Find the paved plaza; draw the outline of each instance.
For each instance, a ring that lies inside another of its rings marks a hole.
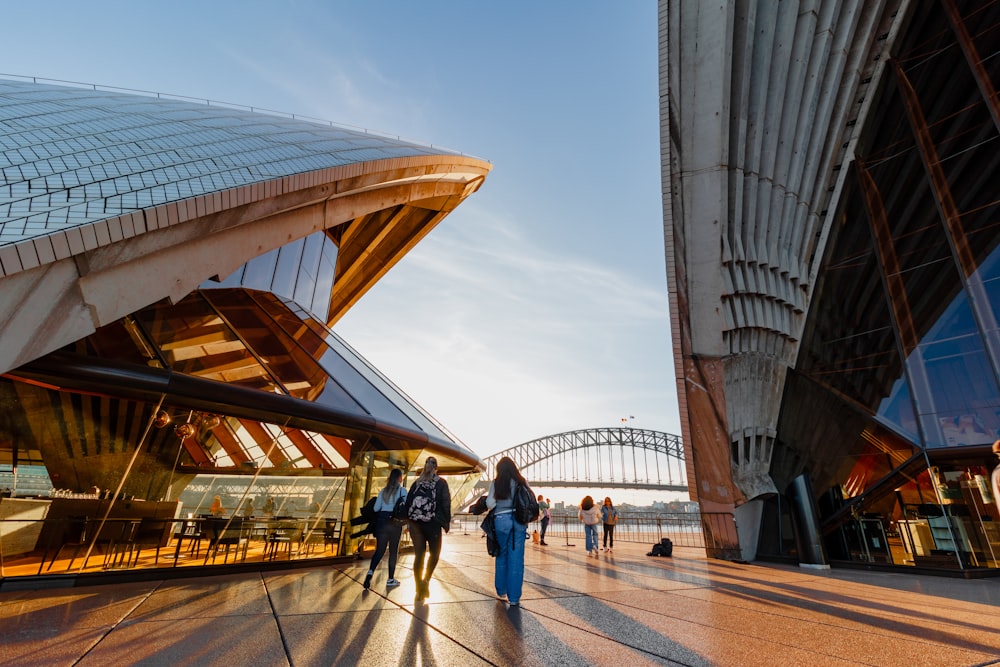
[[[702,549],[675,549],[674,558],[647,558],[648,545],[619,543],[613,553],[588,558],[580,539],[575,546],[527,544],[525,589],[521,608],[510,608],[493,595],[493,565],[478,534],[450,533],[426,603],[415,603],[410,554],[401,557],[399,588],[385,590],[385,563],[367,593],[361,588],[367,560],[340,566],[135,583],[0,593],[0,665],[222,665],[229,667],[252,665],[612,665],[618,667],[645,665],[894,665],[907,666],[1000,665],[1000,579],[974,580],[836,569],[822,572],[772,564],[743,564],[705,559]]]

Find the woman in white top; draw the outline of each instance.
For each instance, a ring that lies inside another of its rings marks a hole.
[[[374,572],[388,547],[389,553],[388,563],[389,577],[386,583],[387,588],[392,588],[401,584],[394,576],[402,530],[402,523],[393,520],[393,511],[398,501],[406,498],[407,492],[401,483],[402,477],[402,470],[397,468],[391,471],[385,486],[376,499],[373,509],[376,514],[376,524],[373,531],[376,537],[376,549],[370,563],[370,567],[364,581],[364,588],[369,589]]]
[[[595,505],[592,497],[588,495],[583,498],[578,515],[579,519],[583,522],[585,530],[586,544],[588,555],[598,556],[598,545],[597,526],[601,521],[601,513],[600,508]]]

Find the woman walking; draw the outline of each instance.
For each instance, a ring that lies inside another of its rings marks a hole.
[[[595,505],[592,497],[588,495],[583,498],[578,513],[578,518],[584,523],[586,542],[586,548],[589,555],[597,556],[598,549],[597,525],[601,520],[601,514],[600,509]]]
[[[614,507],[610,497],[605,497],[601,511],[603,526],[603,546],[602,550],[609,552],[613,551],[614,532],[619,516],[618,510]]]
[[[364,581],[364,589],[369,589],[373,575],[379,564],[387,548],[389,552],[388,563],[388,570],[389,578],[386,583],[386,588],[399,587],[400,583],[394,576],[402,530],[402,524],[393,519],[393,511],[398,501],[407,497],[407,490],[401,486],[402,470],[397,468],[391,471],[385,486],[377,496],[373,509],[376,514],[376,523],[373,531],[376,537],[376,548]]]
[[[527,526],[518,522],[514,514],[515,493],[519,485],[528,487],[527,482],[518,470],[513,460],[505,456],[497,463],[495,479],[491,482],[486,501],[487,507],[493,510],[496,536],[499,548],[495,561],[495,587],[498,597],[508,600],[512,607],[519,606],[523,585],[525,543],[527,531]]]
[[[406,502],[409,532],[414,546],[414,571],[416,587],[416,597],[418,601],[427,598],[429,594],[428,584],[439,559],[441,547],[442,531],[448,532],[451,520],[451,501],[450,490],[446,482],[437,475],[437,460],[433,457],[428,457],[423,470],[411,487]],[[429,554],[425,565],[424,560],[425,552]]]

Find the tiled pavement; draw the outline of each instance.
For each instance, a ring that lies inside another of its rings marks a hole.
[[[453,532],[445,538],[445,548],[426,603],[415,604],[409,555],[402,556],[397,575],[404,585],[387,591],[385,563],[367,593],[361,586],[367,561],[343,566],[99,586],[0,593],[0,665],[222,665],[228,667],[251,665],[612,665],[616,667],[643,665],[888,665],[912,666],[1000,665],[1000,578],[973,580],[843,570],[817,571],[774,565],[733,563],[706,559],[701,550],[676,549],[673,559],[645,557],[648,546],[620,543],[613,553],[589,558],[581,547],[527,545],[526,585],[521,608],[509,608],[492,594],[492,563],[479,536]]]

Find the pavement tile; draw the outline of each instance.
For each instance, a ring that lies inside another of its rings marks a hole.
[[[264,578],[265,587],[275,613],[279,615],[340,612],[363,612],[371,609],[384,607],[387,602],[384,598],[371,592],[365,592],[360,583],[349,574],[330,568],[278,573],[265,573]]]
[[[282,616],[278,618],[288,648],[291,662],[298,667],[336,665],[459,665],[466,667],[489,664],[473,651],[443,635],[417,614],[398,608],[380,608],[357,613]]]
[[[629,592],[601,598],[604,602],[623,616],[647,623],[666,632],[676,625],[693,624],[710,630],[713,645],[723,637],[730,637],[733,644],[759,640],[770,655],[784,655],[789,649],[799,649],[827,659],[836,656],[853,658],[879,656],[869,664],[892,665],[934,665],[932,658],[947,653],[949,660],[943,664],[980,664],[990,657],[989,646],[981,642],[963,642],[957,635],[938,641],[927,638],[920,623],[897,623],[875,617],[847,621],[833,613],[776,601],[768,605],[743,606],[729,603],[723,594],[713,592],[711,603],[693,599],[685,593],[675,595],[673,600],[664,600],[662,594]]]
[[[0,626],[5,637],[25,631],[33,633],[53,629],[106,627],[119,622],[141,605],[156,588],[159,582],[127,584],[110,587],[103,586],[72,589],[50,589],[34,591],[19,591],[0,595]]]
[[[117,665],[179,667],[209,665],[226,665],[230,667],[248,665],[264,667],[289,665],[275,617],[269,614],[226,616],[208,619],[203,618],[144,621],[122,625],[110,633],[75,664],[81,667],[105,667]]]
[[[15,667],[50,667],[54,665],[74,665],[80,656],[84,655],[101,641],[112,630],[111,626],[100,627],[92,626],[40,625],[28,628],[23,628],[14,633],[9,633],[5,624],[0,643],[0,665]]]
[[[172,620],[203,619],[227,616],[246,616],[273,613],[260,573],[242,573],[220,576],[178,579],[161,586],[145,599],[129,617],[126,622],[150,620]]]

